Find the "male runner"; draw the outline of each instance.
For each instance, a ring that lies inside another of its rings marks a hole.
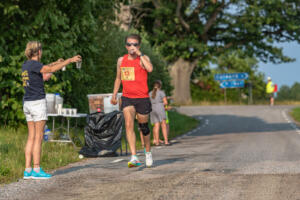
[[[122,83],[123,89],[121,108],[123,112],[125,120],[125,125],[127,138],[132,156],[130,161],[128,163],[128,168],[142,165],[136,154],[136,136],[134,130],[134,123],[135,117],[137,114],[138,125],[143,134],[146,150],[146,166],[151,167],[153,163],[152,155],[150,149],[150,131],[148,123],[149,114],[151,111],[151,104],[148,93],[147,76],[148,72],[152,72],[153,67],[149,58],[140,51],[141,37],[136,34],[131,34],[125,38],[127,52],[129,53],[119,58],[117,62],[117,71],[111,103],[115,105],[117,102],[116,96],[120,87],[121,82]]]

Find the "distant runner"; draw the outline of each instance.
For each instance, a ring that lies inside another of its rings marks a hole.
[[[272,82],[271,77],[268,77],[267,79],[268,81],[266,87],[266,92],[268,96],[270,99],[270,106],[273,106],[274,104],[274,92],[275,86]]]

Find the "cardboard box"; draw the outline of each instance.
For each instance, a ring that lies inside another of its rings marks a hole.
[[[117,105],[112,105],[110,102],[111,96],[112,98],[112,93],[107,93],[109,94],[90,94],[86,96],[88,96],[89,106],[89,112],[92,113],[99,112],[103,112],[107,113],[111,112],[115,110],[119,110],[119,101]],[[118,101],[121,97],[122,93],[118,93],[117,97]]]

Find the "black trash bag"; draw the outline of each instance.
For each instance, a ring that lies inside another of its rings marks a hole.
[[[113,156],[117,156],[116,150],[121,147],[121,142],[123,122],[123,112],[115,111],[107,114],[101,113],[103,112],[90,114],[87,118],[87,124],[84,129],[85,135],[85,146],[78,152],[86,157],[98,157]]]

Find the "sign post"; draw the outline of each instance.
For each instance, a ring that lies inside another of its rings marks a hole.
[[[248,80],[249,76],[248,73],[228,73],[224,74],[215,74],[214,79],[218,81],[234,80]]]
[[[248,80],[250,74],[242,72],[244,73],[231,73],[219,74],[215,74],[214,78],[215,80],[220,82],[220,88],[223,88],[224,90],[224,100],[226,104],[227,102],[227,98],[226,89],[229,88],[243,88],[245,85],[245,80]],[[241,103],[241,97],[239,97],[240,101]],[[238,93],[241,95],[241,92]],[[252,93],[252,91],[250,92]],[[251,95],[252,98],[252,94]]]

